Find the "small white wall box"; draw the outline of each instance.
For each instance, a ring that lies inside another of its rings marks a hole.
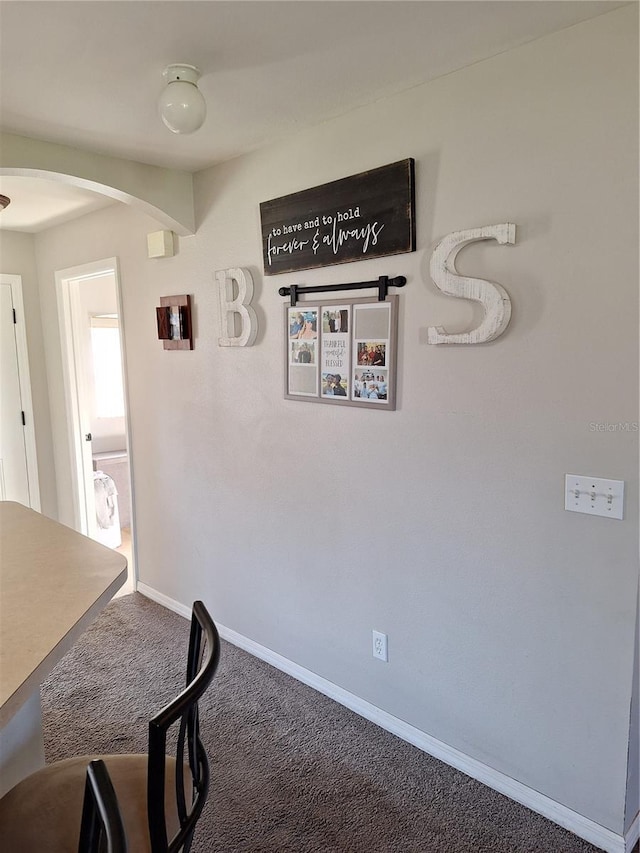
[[[157,258],[173,257],[175,253],[174,234],[171,230],[161,230],[147,234],[148,255],[148,259]]]

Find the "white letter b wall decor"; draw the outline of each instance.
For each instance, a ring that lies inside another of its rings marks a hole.
[[[220,337],[218,341],[219,346],[251,346],[256,339],[258,328],[256,313],[250,304],[253,297],[254,289],[253,279],[249,270],[242,268],[231,268],[224,270],[219,270],[215,273],[218,284],[218,291],[220,311]],[[239,317],[240,333],[235,336],[236,324]],[[234,281],[237,286],[237,296],[233,297]]]
[[[458,252],[469,243],[481,240],[494,239],[501,244],[515,244],[516,224],[506,223],[474,229],[453,232],[439,242],[432,254],[430,265],[430,274],[437,287],[446,294],[479,302],[484,307],[485,317],[479,326],[466,332],[454,334],[448,334],[442,326],[427,327],[428,344],[473,344],[487,342],[495,339],[503,333],[509,324],[511,313],[510,297],[501,285],[487,280],[462,276],[456,272],[455,262]]]

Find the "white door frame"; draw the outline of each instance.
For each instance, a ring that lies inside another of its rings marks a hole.
[[[16,322],[14,326],[16,343],[21,403],[25,416],[24,434],[27,468],[30,507],[37,511],[41,510],[35,431],[35,426],[31,387],[22,282],[22,276],[0,273],[0,284],[9,285],[11,289],[13,307],[16,315]]]
[[[67,419],[74,512],[74,524],[77,530],[91,536],[96,521],[87,517],[87,507],[86,482],[84,474],[88,460],[83,463],[88,447],[83,435],[83,427],[88,431],[90,427],[83,423],[83,414],[80,407],[80,400],[84,390],[82,377],[77,374],[74,341],[78,339],[79,331],[74,324],[74,315],[77,323],[78,312],[72,310],[79,297],[79,286],[83,281],[113,273],[116,286],[119,321],[122,333],[124,329],[118,258],[112,257],[55,272],[56,287]],[[121,338],[126,435],[131,486],[131,499],[133,562],[135,566],[134,508],[133,503],[134,489],[132,479],[131,448],[125,342],[123,332]]]

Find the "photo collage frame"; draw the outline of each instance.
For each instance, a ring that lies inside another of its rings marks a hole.
[[[285,307],[286,366],[285,371],[285,399],[355,406],[384,410],[395,410],[396,383],[397,296],[393,295],[382,301],[370,299],[333,300]]]

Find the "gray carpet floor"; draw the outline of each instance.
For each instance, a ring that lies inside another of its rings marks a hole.
[[[229,644],[223,643],[219,672],[201,705],[201,728],[213,772],[210,795],[196,833],[192,853],[597,853],[597,849],[534,813],[429,756],[272,667]],[[148,719],[182,688],[188,638],[188,621],[136,593],[113,601],[52,672],[42,689],[43,719],[47,762],[85,753],[145,752]]]

